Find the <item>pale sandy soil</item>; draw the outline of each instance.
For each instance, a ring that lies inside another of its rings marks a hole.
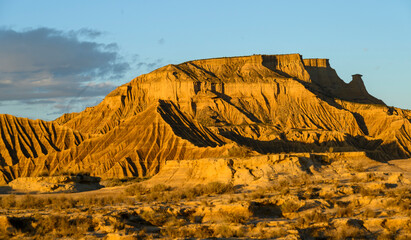
[[[155,178],[136,184],[125,183],[121,186],[101,188],[97,190],[74,193],[57,193],[1,195],[0,222],[1,237],[5,239],[48,239],[76,239],[83,238],[90,239],[103,238],[108,239],[197,238],[201,239],[213,237],[219,238],[262,239],[276,238],[285,239],[411,239],[411,184],[409,180],[410,168],[410,159],[396,160],[385,163],[378,162],[368,159],[334,159],[331,163],[309,168],[310,172],[302,166],[296,166],[291,157],[283,160],[282,164],[288,166],[290,172],[275,170],[284,178],[270,176],[263,182],[264,176],[257,179],[249,179],[249,185],[231,185],[223,182],[213,183],[212,179],[203,179],[203,185],[197,187],[186,185],[169,187],[167,181],[163,184],[156,183],[161,178]],[[241,172],[244,162],[232,163],[234,179]],[[182,170],[175,170],[180,176],[174,175],[174,181],[185,177]],[[298,167],[304,171],[292,174]],[[193,174],[193,181],[199,180]],[[264,183],[259,187],[255,183]]]

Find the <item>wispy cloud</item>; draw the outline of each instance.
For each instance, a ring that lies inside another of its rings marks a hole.
[[[146,71],[151,71],[162,66],[163,60],[164,59],[160,58],[154,60],[147,58],[140,60],[138,55],[135,55],[133,61],[135,64],[136,69],[140,69],[145,68]]]

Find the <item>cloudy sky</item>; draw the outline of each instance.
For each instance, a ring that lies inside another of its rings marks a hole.
[[[305,57],[329,58],[331,64],[343,80],[349,82],[352,74],[361,73],[369,92],[389,105],[411,109],[411,75],[407,72],[411,67],[411,1],[406,0],[380,1],[376,0],[352,1],[219,1],[215,0],[199,1],[101,1],[16,1],[0,0],[0,112],[25,117],[52,120],[66,112],[82,111],[86,107],[98,104],[102,98],[116,87],[129,81],[134,77],[170,63],[175,64],[189,60],[215,57],[260,54],[300,53]]]

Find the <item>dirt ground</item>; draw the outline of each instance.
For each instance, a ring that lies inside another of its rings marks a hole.
[[[33,193],[11,192],[0,194],[0,239],[151,239],[156,238],[173,239],[177,238],[184,239],[226,238],[247,239],[411,239],[411,233],[411,163],[410,159],[395,160],[385,163],[368,160],[345,160],[333,160],[330,164],[317,167],[310,172],[283,174],[281,178],[277,176],[261,186],[251,185],[236,185],[229,181],[227,182],[209,180],[193,186],[185,185],[181,187],[157,183],[151,179],[139,182],[134,179],[108,180],[101,183],[107,186],[96,190],[73,193]],[[3,186],[4,191],[11,190]]]

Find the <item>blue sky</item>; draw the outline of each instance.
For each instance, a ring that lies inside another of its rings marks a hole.
[[[65,112],[80,111],[99,102],[111,90],[141,74],[170,63],[175,64],[190,60],[215,57],[260,54],[300,53],[305,58],[329,58],[331,65],[345,82],[349,82],[353,73],[360,73],[369,92],[389,105],[411,109],[411,74],[407,73],[411,66],[411,0],[381,1],[227,1],[80,1],[14,1],[0,0],[0,112],[36,119],[52,120]]]

